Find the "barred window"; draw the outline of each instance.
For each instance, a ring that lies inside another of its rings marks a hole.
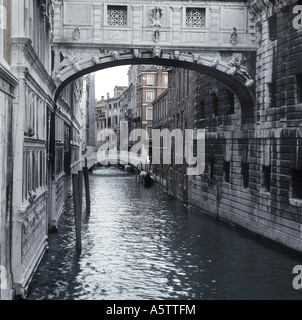
[[[108,5],[108,24],[111,26],[127,26],[127,6],[116,6]]]
[[[190,28],[201,28],[205,27],[205,9],[203,8],[187,8],[186,15],[186,26]]]

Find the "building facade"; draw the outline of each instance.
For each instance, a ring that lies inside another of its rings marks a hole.
[[[172,136],[175,129],[180,129],[184,137],[185,129],[194,129],[195,81],[196,83],[196,72],[178,68],[171,68],[169,71],[169,76],[168,81],[169,85],[168,89],[161,94],[158,98],[153,101],[153,118],[154,116],[153,128],[162,130],[166,128],[168,129]],[[181,164],[176,164],[175,159],[177,147],[173,138],[171,141],[171,164],[165,164],[163,161],[163,150],[168,147],[163,144],[163,140],[161,146],[161,163],[152,166],[152,171],[156,180],[168,189],[170,189],[179,199],[188,204],[188,177],[186,173],[187,165],[185,161]],[[183,146],[179,146],[183,149]]]
[[[53,67],[52,52],[53,2],[48,0],[38,1],[4,1],[0,2],[1,20],[0,37],[1,41],[0,60],[0,76],[1,86],[0,93],[1,105],[0,112],[1,128],[0,143],[1,147],[0,212],[0,271],[2,280],[0,294],[0,299],[8,299],[25,294],[34,273],[47,248],[48,231],[57,227],[59,219],[64,210],[64,204],[70,188],[70,175],[81,168],[81,123],[80,104],[83,92],[83,79],[74,80],[64,88],[57,100],[54,101],[55,84],[52,78]]]
[[[95,117],[96,121],[95,128],[95,136],[96,145],[95,147],[97,152],[98,148],[99,150],[100,144],[98,140],[98,135],[99,131],[105,129],[106,127],[106,101],[104,95],[103,97],[102,95],[101,100],[95,102]]]
[[[150,138],[152,138],[153,116],[153,107],[152,102],[167,89],[168,85],[168,73],[165,68],[160,66],[148,65],[140,65],[136,66],[137,70],[136,95],[136,103],[135,114],[134,118],[135,128],[139,128],[143,129],[147,131]]]
[[[1,10],[0,15],[1,22],[0,27],[0,43],[3,44],[0,48],[0,151],[0,240],[0,300],[10,299],[13,297],[12,284],[12,262],[10,249],[12,245],[12,235],[11,231],[13,220],[12,212],[13,190],[13,170],[14,166],[13,159],[13,110],[18,80],[12,72],[11,63],[12,59],[10,49],[10,44],[12,33],[12,22],[11,18],[12,5],[11,1],[0,1]]]
[[[116,86],[114,89],[114,95],[111,99],[109,95],[107,96],[106,107],[106,127],[110,129],[112,129],[116,132],[119,132],[120,127],[121,109],[123,105],[123,95],[124,91],[128,88],[125,86]]]

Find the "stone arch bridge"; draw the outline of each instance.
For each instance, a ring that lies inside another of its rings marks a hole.
[[[253,76],[255,72],[254,55],[256,50],[254,16],[248,9],[246,3],[237,1],[218,2],[214,1],[151,1],[147,2],[137,1],[77,1],[56,1],[54,5],[53,56],[54,60],[52,75],[57,86],[55,94],[56,99],[62,90],[68,83],[76,78],[95,71],[115,66],[130,64],[153,64],[180,67],[195,70],[220,80],[233,89],[246,112],[252,112],[254,105],[254,97],[252,90],[254,83]]]

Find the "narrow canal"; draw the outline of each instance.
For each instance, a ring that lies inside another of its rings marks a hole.
[[[27,300],[49,299],[64,300],[119,300],[192,299],[196,300],[211,299],[302,299],[302,290],[295,290],[292,284],[294,276],[292,272],[294,265],[302,265],[302,260],[265,245],[245,234],[235,230],[204,215],[191,214],[178,200],[162,200],[158,195],[159,185],[147,188],[135,183],[135,175],[130,175],[113,168],[103,169],[90,176],[92,205],[90,217],[83,215],[82,245],[84,250],[80,256],[75,251],[75,236],[72,199],[68,200],[66,214],[61,218],[59,230],[49,236],[49,249],[34,277]]]

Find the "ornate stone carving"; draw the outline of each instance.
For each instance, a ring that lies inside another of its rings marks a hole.
[[[173,56],[175,60],[179,60],[180,56],[180,51],[177,50],[173,52]]]
[[[59,72],[56,76],[56,80],[61,83],[62,81],[63,83],[63,78],[61,74]]]
[[[161,48],[159,47],[154,47],[153,50],[153,58],[160,58],[161,56]]]
[[[45,199],[43,196],[37,203],[31,207],[31,213],[27,214],[27,216],[24,220],[22,226],[22,246],[21,250],[22,258],[22,267],[24,272],[28,266],[29,266],[38,249],[46,235],[45,229],[46,223],[46,206]]]
[[[95,56],[93,56],[91,60],[95,66],[97,64],[100,62],[99,57]]]
[[[153,39],[155,43],[156,41],[156,43],[160,40],[161,34],[159,30],[160,29],[156,29],[154,32]]]
[[[81,31],[78,27],[76,28],[75,28],[72,35],[74,40],[78,41],[81,37]]]
[[[236,45],[238,41],[238,37],[237,30],[234,26],[233,31],[230,37],[230,42],[234,45]]]
[[[120,59],[119,53],[117,51],[113,51],[115,52],[112,52],[112,60],[115,61]]]
[[[133,57],[138,59],[139,57],[140,59],[141,55],[139,49],[133,49]]]
[[[200,55],[198,54],[193,54],[193,61],[196,63],[198,63],[200,58]]]
[[[247,59],[246,57],[241,58],[237,56],[235,59],[230,61],[229,64],[230,67],[227,72],[230,75],[234,75],[237,73],[243,76],[246,80],[245,85],[248,87],[252,86],[254,83],[254,81],[249,74],[246,67],[243,65],[246,63]]]
[[[162,26],[162,20],[163,12],[163,8],[157,7],[153,7],[155,8],[151,9],[151,16],[150,14],[151,25],[152,27],[161,28]]]
[[[211,67],[213,68],[217,68],[219,62],[218,59],[213,59],[211,63]]]
[[[79,63],[78,62],[78,58],[74,56],[73,51],[72,51],[70,55],[66,55],[63,60],[60,64],[59,67],[59,71],[60,71],[67,67],[72,66],[73,66],[76,71],[80,71],[81,69],[81,67]]]

